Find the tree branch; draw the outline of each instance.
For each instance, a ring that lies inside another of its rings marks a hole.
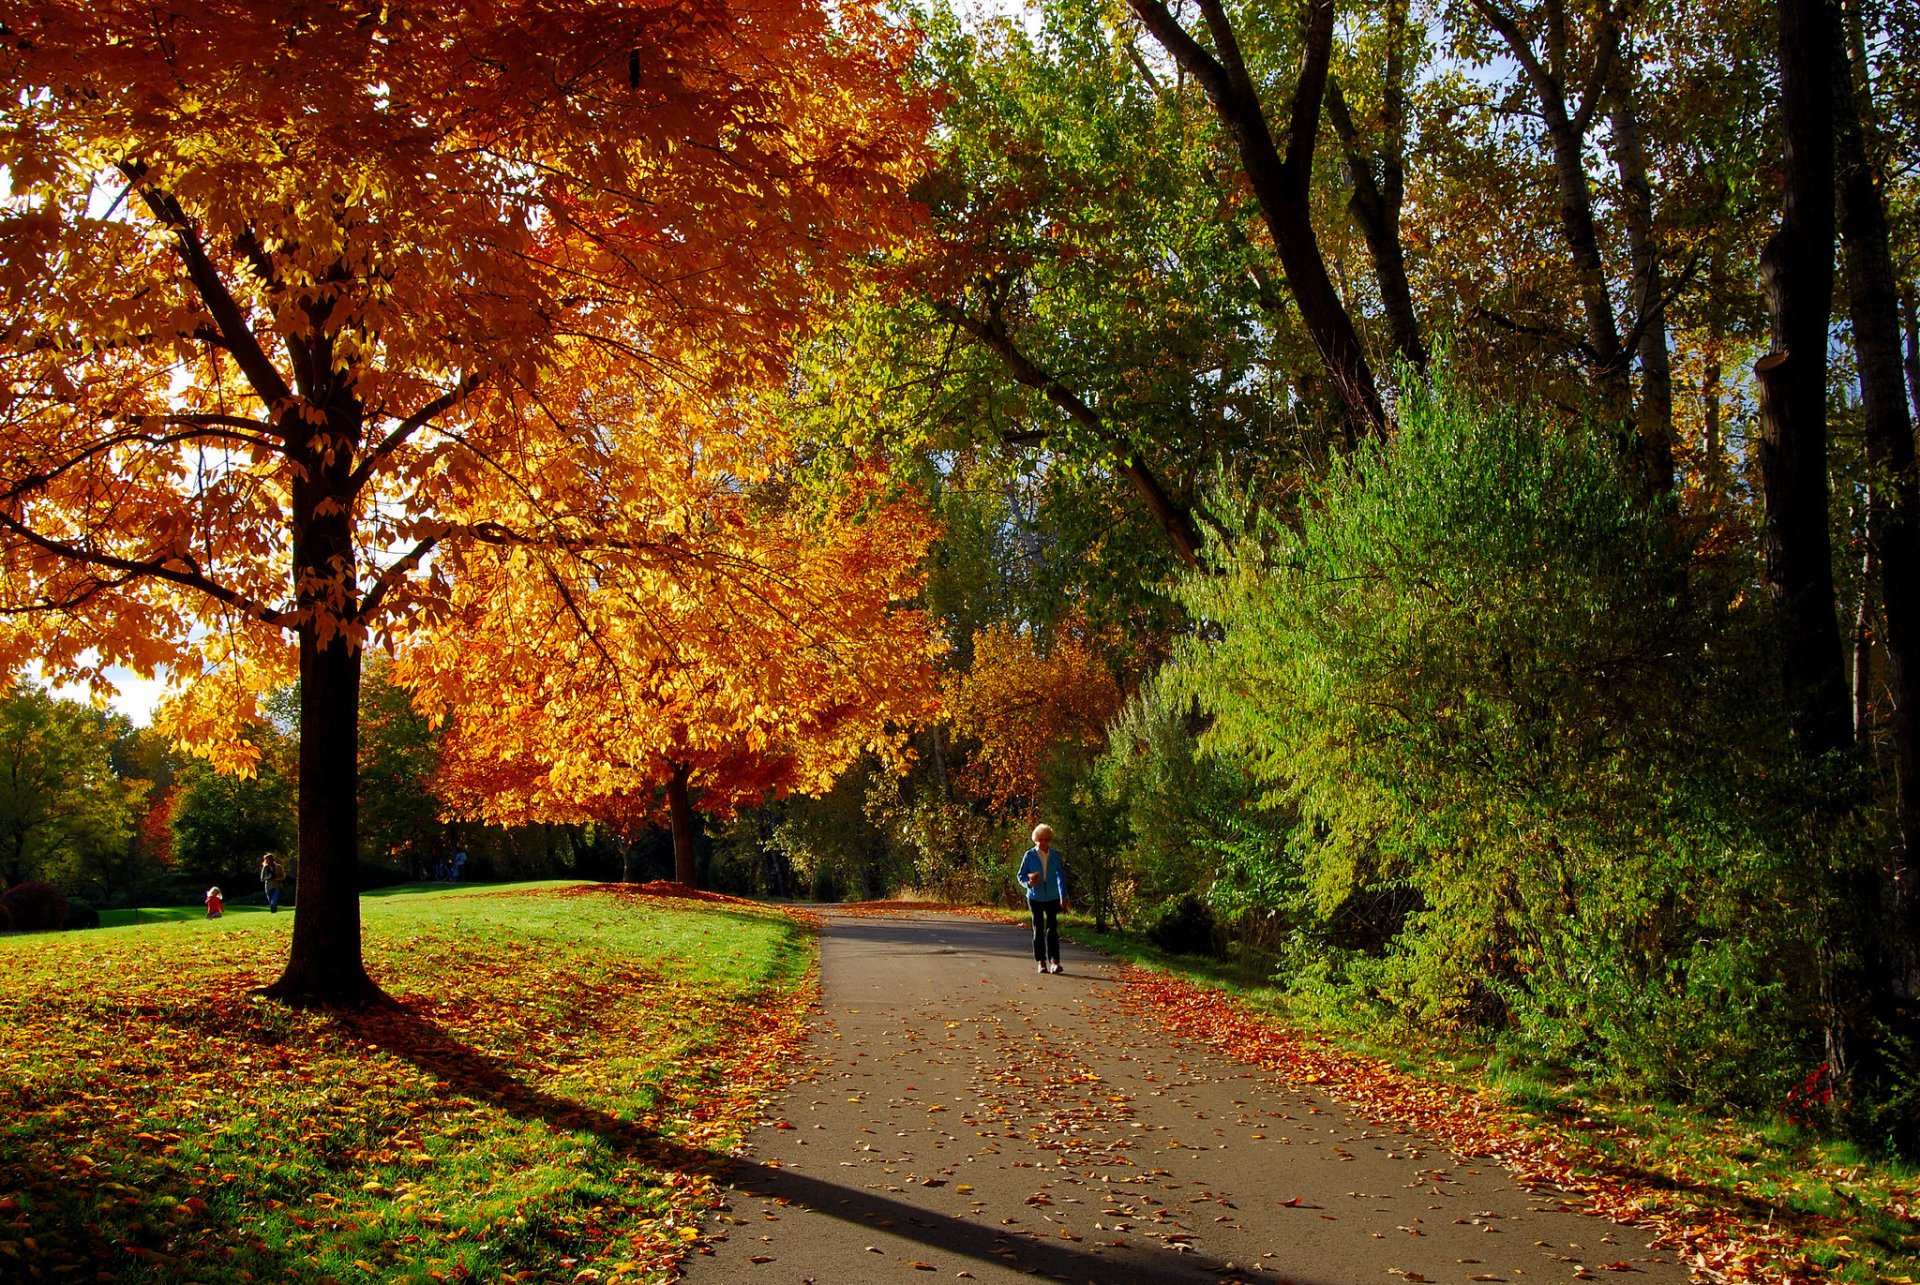
[[[219,328],[227,348],[271,414],[292,396],[284,378],[261,346],[238,303],[225,284],[205,248],[195,225],[172,195],[143,187],[140,196],[154,217],[174,233],[176,245],[192,283]],[[141,183],[146,167],[135,162],[120,162],[119,169],[132,183]]]
[[[0,509],[0,530],[10,531],[30,544],[67,561],[122,572],[126,578],[154,578],[195,590],[260,622],[279,627],[289,627],[293,622],[293,613],[276,610],[207,576],[187,555],[172,555],[161,559],[138,560],[97,552],[80,545],[48,537],[27,526],[4,509]]]
[[[1107,448],[1124,476],[1133,484],[1170,539],[1180,560],[1192,569],[1204,568],[1200,557],[1201,537],[1186,509],[1174,501],[1137,451],[1076,393],[1032,362],[1013,342],[1000,325],[976,319],[952,304],[936,303],[935,313],[966,333],[998,357],[1016,382],[1035,390],[1074,421],[1094,433]]]
[[[435,418],[458,403],[478,386],[478,379],[464,375],[455,388],[428,402],[403,420],[376,445],[368,451],[348,479],[347,488],[349,494],[356,494],[369,479],[379,463]]]

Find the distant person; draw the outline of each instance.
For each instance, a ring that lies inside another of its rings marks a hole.
[[[222,891],[219,887],[215,886],[209,889],[205,897],[206,909],[206,917],[211,920],[223,916],[223,896]]]
[[[461,881],[468,861],[468,857],[464,849],[457,849],[453,854],[451,866],[451,881]]]
[[[1033,924],[1033,949],[1037,973],[1064,973],[1060,959],[1058,916],[1065,907],[1064,864],[1061,856],[1051,850],[1053,833],[1049,825],[1040,824],[1031,832],[1034,845],[1024,856],[1019,872],[1019,881],[1027,898]]]
[[[262,883],[270,913],[277,913],[286,876],[284,868],[273,853],[263,855],[259,875]]]

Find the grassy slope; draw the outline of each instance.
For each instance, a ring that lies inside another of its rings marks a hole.
[[[403,1006],[392,1014],[351,1018],[291,1012],[247,993],[277,975],[293,916],[247,913],[0,941],[7,984],[0,1023],[0,1278],[26,1266],[54,1279],[435,1280],[531,1273],[533,1279],[665,1277],[709,1188],[708,1158],[735,1140],[786,1061],[812,986],[805,930],[773,909],[545,886],[489,891],[460,887],[400,890],[364,901],[368,966]]]
[[[1727,1213],[1758,1229],[1784,1230],[1800,1243],[1805,1267],[1838,1280],[1909,1285],[1920,1276],[1920,1170],[1863,1154],[1848,1143],[1823,1140],[1794,1125],[1713,1117],[1684,1107],[1623,1098],[1569,1077],[1557,1077],[1535,1069],[1505,1066],[1472,1051],[1420,1039],[1411,1033],[1390,1046],[1348,1030],[1316,1030],[1311,1037],[1378,1060],[1421,1080],[1489,1093],[1513,1114],[1518,1127],[1567,1140],[1569,1150],[1589,1154],[1592,1172],[1657,1191],[1707,1216]],[[1079,923],[1073,935],[1088,946],[1228,992],[1251,1008],[1292,1026],[1283,990],[1255,969],[1227,962],[1168,955],[1129,933],[1098,933]]]

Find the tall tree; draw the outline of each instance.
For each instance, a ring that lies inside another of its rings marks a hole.
[[[1889,696],[1886,721],[1894,754],[1898,843],[1892,872],[1908,950],[1920,943],[1912,860],[1920,838],[1920,612],[1920,478],[1902,360],[1898,292],[1884,192],[1884,167],[1869,144],[1871,81],[1862,38],[1834,41],[1836,99],[1834,121],[1839,184],[1837,207],[1852,335],[1861,393],[1868,476],[1867,533],[1870,558],[1876,563]],[[1848,5],[1849,28],[1860,28],[1859,0]]]
[[[1799,746],[1810,758],[1852,745],[1851,718],[1840,643],[1828,519],[1829,484],[1826,410],[1829,324],[1834,278],[1834,65],[1832,24],[1826,0],[1778,0],[1779,107],[1784,145],[1784,206],[1781,222],[1762,255],[1762,272],[1771,324],[1771,350],[1757,363],[1762,431],[1757,451],[1765,510],[1763,531],[1768,583],[1779,612],[1783,684]]]
[[[847,255],[899,232],[925,118],[901,88],[912,42],[867,3],[759,6],[716,0],[661,6],[505,3],[480,9],[239,0],[56,0],[7,14],[0,158],[11,184],[0,211],[0,422],[9,445],[0,469],[0,673],[35,658],[104,686],[110,665],[189,678],[208,665],[301,679],[298,919],[277,994],[300,1001],[355,1001],[378,993],[362,964],[355,873],[358,686],[363,642],[432,625],[452,553],[464,545],[578,542],[594,528],[545,501],[555,477],[597,480],[602,506],[650,483],[609,450],[605,431],[546,394],[568,347],[621,355],[641,396],[674,387],[697,350],[729,353],[725,384],[779,378],[783,351]],[[203,744],[248,709],[247,685],[182,706],[176,731]]]
[[[1232,142],[1269,232],[1290,293],[1344,413],[1350,440],[1384,431],[1387,418],[1364,347],[1329,273],[1311,217],[1310,187],[1332,47],[1336,15],[1334,0],[1308,0],[1300,63],[1284,131],[1284,152],[1268,119],[1258,86],[1243,56],[1234,23],[1220,0],[1197,0],[1212,49],[1198,40],[1160,0],[1128,0],[1129,7],[1172,59],[1204,88]]]
[[[113,733],[98,712],[25,683],[0,690],[0,879],[7,884],[64,876],[92,858],[125,852],[141,797],[131,794],[112,768]]]

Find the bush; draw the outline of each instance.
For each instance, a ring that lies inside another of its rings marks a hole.
[[[13,927],[21,931],[52,931],[60,929],[66,922],[69,910],[69,901],[66,894],[54,885],[44,882],[30,882],[17,885],[0,897],[0,905],[9,910]]]
[[[11,914],[4,904],[0,902],[0,932],[13,931],[13,924]]]
[[[1297,823],[1264,864],[1268,893],[1299,928],[1291,972],[1320,1005],[1445,1026],[1682,1097],[1720,1103],[1761,1103],[1795,1073],[1804,1043],[1814,861],[1792,860],[1778,785],[1786,751],[1749,570],[1729,555],[1693,556],[1682,519],[1641,496],[1607,438],[1480,404],[1443,380],[1403,390],[1399,434],[1337,462],[1294,513],[1231,519],[1218,575],[1185,577],[1179,596],[1210,629],[1187,644],[1164,681],[1212,717],[1201,746],[1236,761]]]
[[[1163,908],[1147,931],[1147,936],[1155,945],[1169,953],[1218,957],[1222,952],[1219,928],[1211,907],[1196,894],[1188,893],[1177,898]]]
[[[69,906],[63,927],[68,930],[93,929],[100,927],[101,919],[99,910],[87,902],[75,900]]]

